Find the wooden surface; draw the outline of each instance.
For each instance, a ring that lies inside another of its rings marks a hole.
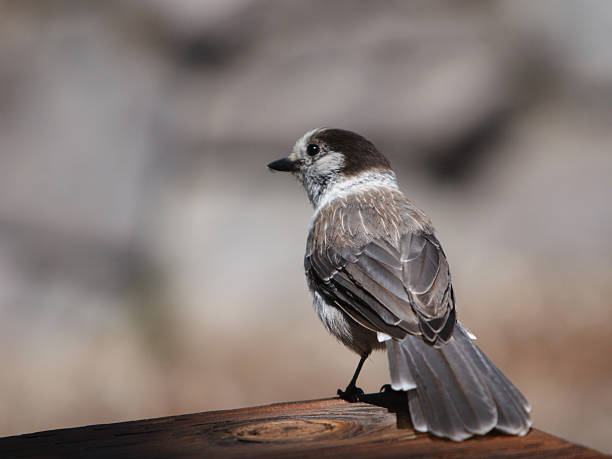
[[[457,443],[416,432],[412,429],[404,398],[399,394],[369,394],[367,403],[350,404],[337,398],[177,416],[155,419],[49,431],[10,437],[0,438],[0,457],[185,457],[352,457],[443,457],[447,458],[470,457],[511,458],[528,457],[596,458],[605,456],[595,451],[565,441],[534,429],[524,437],[514,437],[498,434],[493,434]]]

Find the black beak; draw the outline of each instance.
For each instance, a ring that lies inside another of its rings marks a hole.
[[[283,158],[272,162],[268,164],[268,168],[278,171],[290,172],[294,172],[297,168],[298,163],[297,161],[293,161],[288,158]]]

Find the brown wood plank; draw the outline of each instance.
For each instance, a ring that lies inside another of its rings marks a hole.
[[[0,438],[0,457],[182,457],[186,456],[213,457],[397,457],[440,457],[449,458],[472,457],[509,458],[532,457],[597,458],[606,456],[593,450],[560,439],[535,429],[523,438],[496,434],[492,434],[458,443],[416,432],[412,429],[404,399],[397,395],[369,394],[367,403],[348,403],[336,398],[310,401],[277,404],[259,407],[176,416],[154,419],[49,431],[10,437]]]

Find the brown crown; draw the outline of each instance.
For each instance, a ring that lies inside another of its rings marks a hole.
[[[366,170],[375,169],[391,169],[389,162],[376,148],[371,142],[358,134],[347,130],[337,129],[324,129],[313,136],[310,140],[311,143],[324,144],[328,150],[342,153],[345,157],[345,161],[342,173],[347,176],[355,175]]]

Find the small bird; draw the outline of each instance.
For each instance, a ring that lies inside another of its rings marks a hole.
[[[358,401],[364,392],[355,385],[363,364],[373,350],[387,348],[392,391],[406,391],[411,419],[415,430],[458,441],[496,429],[509,434],[524,436],[531,427],[530,405],[518,390],[485,355],[474,342],[475,336],[456,319],[455,298],[447,259],[429,218],[399,191],[396,177],[388,161],[371,142],[356,133],[342,129],[320,128],[305,133],[296,143],[290,155],[267,165],[272,170],[290,172],[301,181],[314,208],[308,234],[304,264],[308,287],[313,296],[314,307],[326,329],[341,342],[361,357],[356,370],[345,390],[338,390],[339,396],[349,401]]]

